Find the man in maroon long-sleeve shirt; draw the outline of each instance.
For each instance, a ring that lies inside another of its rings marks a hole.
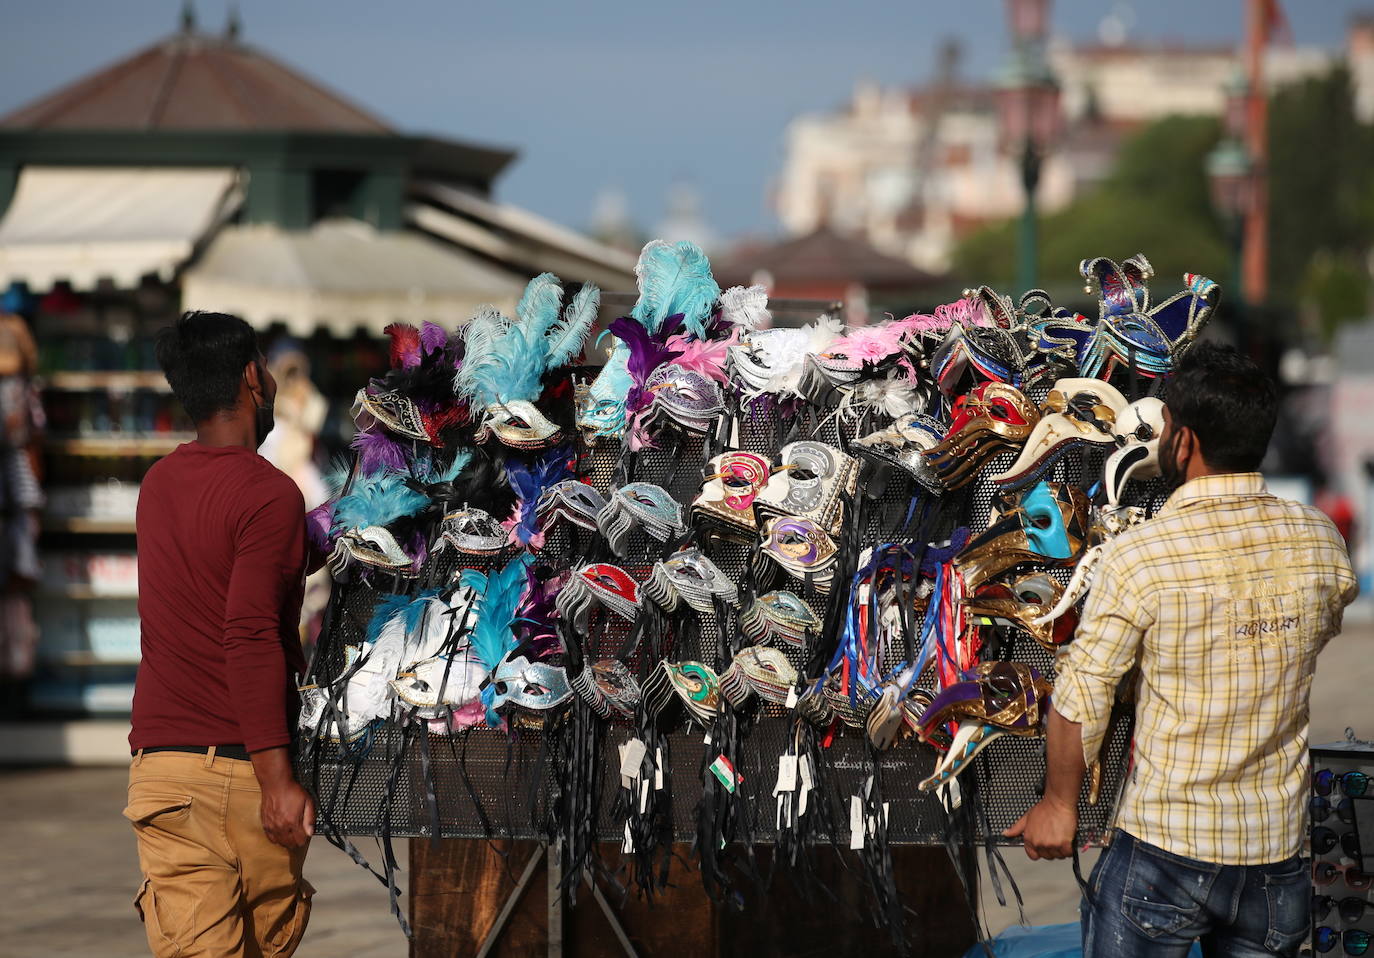
[[[142,659],[135,690],[130,741],[133,755],[126,817],[135,825],[144,880],[136,901],[154,955],[291,955],[305,930],[312,891],[300,873],[314,821],[314,803],[293,777],[289,751],[297,679],[305,667],[297,633],[307,555],[302,496],[292,481],[255,453],[271,427],[276,385],[267,371],[252,328],[235,316],[190,312],[159,335],[156,353],[173,391],[196,425],[197,436],[151,467],[141,487],[137,518]]]

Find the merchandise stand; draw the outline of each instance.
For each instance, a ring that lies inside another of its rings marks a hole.
[[[1029,292],[1018,305],[984,287],[956,303],[866,333],[820,318],[785,347],[737,318],[758,311],[763,289],[720,291],[694,246],[646,245],[634,315],[608,325],[617,342],[603,369],[560,366],[573,319],[590,326],[586,289],[569,298],[549,275],[533,280],[513,320],[482,313],[457,345],[439,328],[393,333],[393,373],[359,394],[363,446],[336,504],[325,505],[336,585],[309,675],[297,774],[317,797],[320,832],[358,857],[349,836],[377,836],[395,913],[400,917],[392,841],[411,837],[413,954],[562,952],[572,936],[582,954],[632,954],[671,947],[707,957],[832,943],[920,954],[958,954],[971,943],[978,885],[979,853],[997,878],[1003,834],[1043,793],[1046,755],[1040,732],[1058,659],[1091,572],[1075,568],[1094,547],[1164,504],[1164,481],[1150,478],[1163,374],[1209,316],[1219,293],[1203,276],[1152,309],[1145,258],[1085,261],[1080,270],[1103,291],[1097,324]],[[1120,688],[1096,767],[1079,796],[1079,846],[1105,838],[1128,768],[1134,710],[1129,677]],[[456,888],[471,889],[472,908],[453,916]],[[539,866],[546,867],[544,916],[534,893]],[[926,916],[916,942],[905,933],[913,913]],[[481,377],[506,367],[513,388]]]

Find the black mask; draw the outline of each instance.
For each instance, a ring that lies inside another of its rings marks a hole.
[[[265,401],[255,405],[255,432],[256,446],[260,447],[273,429],[275,424],[274,411],[274,399],[267,399],[265,392],[267,376],[265,367],[259,362],[257,366],[260,384],[264,390],[263,395]]]
[[[256,444],[259,448],[273,429],[275,424],[273,403],[260,403],[255,408],[255,432]]]
[[[1186,464],[1181,468],[1177,461],[1179,429],[1176,425],[1171,424],[1161,439],[1159,454],[1160,471],[1168,490],[1171,492],[1183,485],[1186,479]]]

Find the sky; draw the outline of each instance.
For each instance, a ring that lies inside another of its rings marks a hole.
[[[1004,0],[842,0],[631,2],[620,0],[461,2],[457,0],[240,0],[244,41],[275,56],[381,116],[399,130],[515,148],[521,155],[497,183],[497,196],[575,228],[587,228],[599,194],[622,190],[635,223],[648,231],[663,218],[668,188],[684,181],[700,195],[707,225],[721,236],[768,235],[778,230],[767,200],[770,183],[781,168],[787,123],[799,114],[831,110],[847,101],[857,80],[916,86],[930,78],[941,39],[955,36],[963,46],[962,74],[973,79],[994,73],[1008,46]],[[118,60],[177,28],[181,0],[7,0],[4,56],[0,58],[0,114],[87,73]],[[1121,12],[1139,40],[1237,44],[1242,30],[1242,0],[1054,0],[1051,27],[1056,35],[1091,41],[1108,12]],[[1374,0],[1283,0],[1298,45],[1340,48],[1351,13],[1374,12]],[[200,28],[218,31],[226,21],[227,0],[199,0],[195,5]]]

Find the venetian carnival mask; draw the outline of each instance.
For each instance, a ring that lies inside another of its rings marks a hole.
[[[779,644],[794,648],[805,648],[809,636],[819,635],[823,622],[804,601],[790,591],[774,591],[758,597],[740,619],[740,630],[756,645]]]
[[[504,445],[519,449],[541,449],[557,443],[560,438],[560,428],[544,416],[531,401],[519,400],[509,400],[496,405],[488,406],[483,415],[475,435],[477,442],[483,442],[492,434]]]
[[[959,727],[948,750],[937,765],[933,775],[918,784],[921,791],[930,791],[946,783],[964,770],[976,754],[1002,734],[1029,737],[1041,734],[1041,722],[1053,687],[1038,671],[1026,664],[1017,662],[986,662],[962,674],[961,680],[939,692],[920,718],[919,735],[929,742],[934,731],[950,722],[957,722]]]
[[[701,491],[692,504],[693,517],[718,522],[735,531],[752,534],[757,526],[753,505],[760,489],[768,482],[771,469],[767,460],[755,454],[744,452],[726,452],[715,457],[707,464],[708,473]]]
[[[341,577],[352,562],[389,572],[407,574],[415,561],[403,551],[390,531],[380,525],[345,531],[339,536],[327,561],[331,573],[336,579]]]
[[[810,520],[790,517],[777,517],[766,521],[762,531],[762,555],[778,564],[784,570],[800,579],[810,579],[823,591],[828,591],[837,554],[837,547],[830,535]]]
[[[651,411],[655,416],[662,415],[690,430],[703,433],[709,431],[712,421],[725,410],[719,384],[700,372],[669,363],[656,369],[646,379],[646,389],[654,395]]]
[[[1157,398],[1147,397],[1129,405],[1118,418],[1114,436],[1118,449],[1108,457],[1104,466],[1103,483],[1106,490],[1108,504],[1113,507],[1119,505],[1121,494],[1129,480],[1153,478],[1160,475],[1159,452],[1159,441],[1164,428],[1164,403]]]
[[[650,578],[642,588],[642,595],[668,611],[676,609],[680,603],[685,603],[700,614],[711,614],[715,611],[714,600],[718,599],[732,606],[737,603],[737,589],[734,583],[708,558],[697,547],[690,547],[656,563]]]
[[[547,530],[560,520],[565,520],[588,530],[597,530],[596,517],[606,504],[605,498],[590,484],[575,479],[562,481],[541,492],[536,508],[536,516],[542,529]]]
[[[578,569],[557,596],[555,605],[564,621],[583,623],[591,607],[599,603],[616,614],[631,621],[635,619],[640,600],[638,583],[620,567],[607,563],[593,563]]]
[[[1015,498],[1002,498],[1004,510],[985,532],[971,540],[954,561],[963,576],[966,590],[974,594],[980,585],[1024,562],[1052,566],[1070,564],[1081,555],[1087,544],[1088,530],[1088,503],[1086,495],[1077,487],[1067,483],[1041,482]]]
[[[609,718],[614,714],[628,717],[633,716],[641,696],[641,690],[633,675],[624,663],[615,659],[603,659],[588,665],[572,681],[572,688],[603,718]]]
[[[392,391],[372,393],[366,387],[357,391],[353,408],[353,417],[360,431],[368,428],[375,421],[391,432],[405,437],[427,441],[430,437],[419,411],[414,402],[398,392]]]
[[[488,670],[478,661],[468,655],[438,656],[417,662],[389,683],[398,700],[414,708],[422,718],[430,719],[439,718],[449,709],[457,709],[478,700]]]
[[[720,675],[720,691],[734,707],[741,707],[752,694],[757,694],[763,701],[775,704],[783,704],[798,681],[798,672],[781,650],[764,646],[753,646],[740,649],[725,672]]]
[[[1026,351],[1012,330],[998,326],[963,326],[956,324],[951,327],[944,340],[931,356],[930,371],[941,391],[948,395],[955,393],[966,380],[966,375],[971,374],[976,382],[995,382],[1018,386],[1022,384],[1026,366]]]
[[[646,709],[652,715],[663,716],[675,702],[680,704],[690,718],[707,727],[713,722],[719,709],[720,697],[719,678],[711,668],[700,662],[688,661],[673,663],[663,660],[654,670],[643,688],[643,698]]]
[[[579,385],[576,390],[576,425],[589,443],[610,439],[619,439],[624,435],[627,424],[626,400],[634,382],[628,370],[629,349],[622,344],[618,344],[597,376],[590,385]]]
[[[661,542],[666,542],[685,533],[680,506],[663,488],[647,483],[631,483],[614,490],[607,504],[597,515],[597,526],[617,556],[625,556],[630,531],[637,526],[642,527],[649,536]]]
[[[1126,410],[1127,401],[1116,388],[1101,380],[1075,378],[1056,381],[1040,411],[1040,417],[1015,462],[1002,473],[989,477],[1001,487],[1016,488],[1038,479],[1068,451],[1086,443],[1105,445],[1113,443],[1117,417]]]
[[[938,495],[946,490],[933,467],[921,453],[937,446],[943,438],[945,429],[934,417],[919,413],[912,413],[899,418],[887,427],[855,440],[855,450],[859,455],[882,464],[899,468],[928,491]]]
[[[955,401],[948,430],[941,442],[922,454],[938,473],[947,490],[958,488],[973,480],[983,465],[1002,449],[1020,445],[1029,437],[1039,419],[1038,410],[1017,388],[1001,383],[991,382],[982,384]]]
[[[1094,283],[1099,288],[1100,316],[1094,333],[1084,352],[1079,372],[1088,377],[1108,379],[1115,369],[1134,366],[1139,374],[1152,377],[1167,374],[1209,319],[1220,297],[1219,287],[1208,278],[1195,274],[1184,274],[1185,289],[1156,306],[1152,306],[1147,282],[1155,273],[1145,256],[1138,254],[1119,264],[1104,257],[1081,261],[1080,270],[1092,290]]]
[[[539,711],[550,709],[567,701],[573,695],[564,669],[544,662],[531,662],[523,656],[503,659],[492,672],[489,682],[493,693],[488,708],[495,710],[508,703],[524,708]]]
[[[838,533],[844,517],[842,497],[856,492],[859,465],[857,460],[828,445],[810,439],[787,444],[781,451],[782,466],[772,474],[756,499],[755,506],[761,513],[809,519],[831,534]]]
[[[1051,621],[1041,622],[1040,617],[1058,605],[1064,594],[1064,586],[1045,572],[1033,572],[1017,578],[1013,583],[988,582],[978,588],[974,595],[963,600],[969,615],[994,620],[995,624],[1011,626],[1024,630],[1043,646],[1053,649],[1073,639],[1078,619],[1076,614],[1063,615]]]
[[[436,555],[450,548],[467,555],[484,556],[498,553],[507,545],[507,531],[485,510],[474,508],[466,508],[444,516],[439,540],[434,550]]]

